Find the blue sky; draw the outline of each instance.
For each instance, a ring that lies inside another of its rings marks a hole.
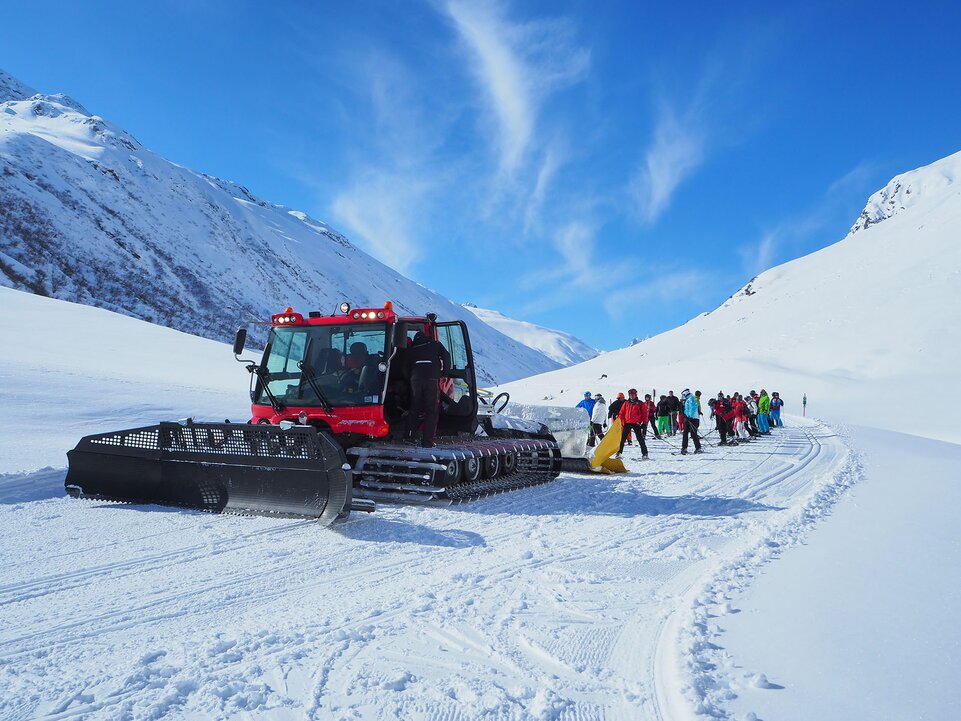
[[[716,306],[759,271],[843,238],[870,194],[896,174],[961,150],[961,10],[958,3],[814,2],[683,3],[410,1],[406,2],[31,2],[0,0],[0,67],[43,92],[66,92],[174,162],[241,183],[259,195],[329,222],[370,253],[442,294],[573,333],[598,348],[612,349],[675,326]]]

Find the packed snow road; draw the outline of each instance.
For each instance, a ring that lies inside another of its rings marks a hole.
[[[625,453],[628,476],[564,475],[554,483],[451,508],[384,508],[329,531],[310,522],[212,515],[164,508],[78,501],[62,497],[63,469],[0,479],[0,717],[7,719],[227,718],[298,719],[633,719],[683,718],[717,709],[711,690],[705,613],[722,614],[731,577],[751,576],[760,549],[791,541],[828,507],[837,490],[850,481],[853,455],[831,429],[797,418],[794,425],[755,443],[682,457],[663,441],[651,441],[652,461],[641,462],[636,446]]]

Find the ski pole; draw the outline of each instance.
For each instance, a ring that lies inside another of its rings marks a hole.
[[[663,434],[658,438],[662,441],[668,446],[677,450],[678,447],[676,446],[665,438]]]

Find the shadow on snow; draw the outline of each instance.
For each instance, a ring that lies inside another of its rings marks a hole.
[[[475,532],[459,529],[440,530],[407,522],[398,521],[372,515],[332,528],[342,535],[353,540],[405,543],[452,548],[461,548],[485,546],[486,542],[483,536]]]
[[[455,507],[465,512],[482,514],[549,515],[569,515],[573,516],[610,515],[622,517],[680,515],[708,518],[730,517],[745,513],[783,510],[783,508],[738,498],[689,494],[678,496],[653,495],[634,488],[617,487],[610,476],[577,476],[558,479],[551,483],[530,489],[502,494]]]
[[[64,481],[66,474],[66,468],[53,469],[49,467],[34,472],[23,474],[10,474],[0,475],[0,505],[9,505],[65,497]]]

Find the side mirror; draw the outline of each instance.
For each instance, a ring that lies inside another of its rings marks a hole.
[[[239,356],[243,351],[245,346],[247,334],[246,328],[242,328],[237,331],[233,347],[233,352],[235,356]]]

